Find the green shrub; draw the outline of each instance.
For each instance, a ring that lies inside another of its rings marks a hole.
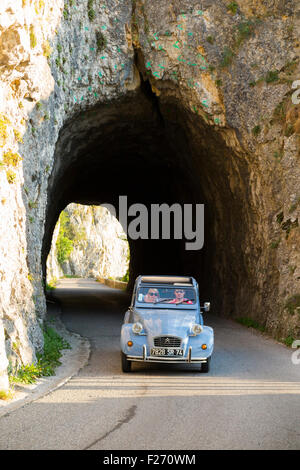
[[[59,236],[56,243],[57,251],[57,258],[59,263],[61,264],[65,262],[69,257],[73,249],[73,241],[62,235],[60,236]]]
[[[105,36],[104,36],[102,32],[97,31],[96,33],[96,37],[97,51],[100,52],[107,46],[107,40]]]
[[[240,23],[239,23],[237,27],[238,32],[236,42],[236,46],[238,46],[246,39],[250,37],[254,29],[254,26],[252,22],[250,21],[245,21]]]
[[[59,220],[60,226],[59,232],[56,244],[57,252],[57,259],[60,264],[66,261],[69,257],[73,249],[74,243],[73,238],[74,240],[74,234],[71,229],[69,216],[67,212],[63,211],[60,216]]]
[[[9,390],[0,390],[0,400],[11,400],[13,397],[13,393]]]
[[[207,36],[206,38],[207,42],[210,42],[208,43],[213,44],[215,42],[215,38],[212,36]]]
[[[236,319],[237,322],[245,326],[254,328],[262,332],[264,332],[265,331],[265,327],[261,325],[257,322],[253,320],[250,318],[245,317],[241,317]]]
[[[276,71],[268,71],[265,78],[266,83],[271,83],[275,82],[279,80],[278,73],[279,75],[279,72],[275,70]]]
[[[65,7],[63,11],[63,15],[65,20],[68,20],[69,16],[69,10]]]
[[[128,284],[129,280],[129,269],[127,269],[127,271],[123,277],[121,279],[122,282],[127,282]]]
[[[222,67],[226,67],[230,65],[232,61],[235,54],[234,53],[231,48],[230,49],[227,45],[224,49],[222,59],[221,65]]]
[[[284,343],[287,346],[291,347],[295,339],[290,334],[286,339],[285,337]]]
[[[96,15],[95,10],[93,8],[93,4],[94,0],[88,0],[88,16],[90,21],[93,21],[95,19]]]
[[[290,315],[294,315],[295,311],[297,310],[300,315],[300,294],[295,294],[288,299],[285,305],[285,307]]]
[[[58,333],[52,328],[47,326],[43,329],[44,343],[44,350],[42,354],[37,353],[37,363],[20,367],[15,374],[10,374],[9,379],[11,383],[18,383],[31,384],[35,383],[37,378],[44,376],[50,376],[55,374],[55,368],[61,364],[59,360],[61,356],[61,350],[66,349],[70,349],[69,343],[58,335]]]
[[[229,2],[231,3],[227,4],[227,10],[233,12],[231,13],[235,14],[237,13],[238,5],[236,2]]]
[[[261,129],[260,125],[256,125],[252,130],[253,135],[257,136],[261,131]]]

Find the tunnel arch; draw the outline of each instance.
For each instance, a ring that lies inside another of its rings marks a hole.
[[[166,89],[166,93],[158,97],[153,92],[149,83],[141,74],[141,86],[120,99],[106,103],[101,103],[70,118],[61,130],[56,145],[53,170],[49,181],[47,210],[42,252],[43,268],[45,277],[45,263],[50,247],[53,230],[61,210],[71,202],[100,205],[104,202],[118,206],[118,197],[125,194],[128,198],[128,205],[138,202],[150,207],[152,203],[205,204],[205,236],[204,247],[198,251],[185,251],[184,240],[129,240],[131,256],[129,288],[138,274],[170,274],[193,275],[199,282],[204,300],[211,300],[217,312],[233,316],[242,303],[248,310],[255,299],[254,291],[247,267],[244,249],[249,228],[254,221],[249,201],[248,185],[249,175],[247,160],[240,149],[233,130],[229,129],[222,130],[208,122],[206,115],[193,113],[182,104],[174,89]]]

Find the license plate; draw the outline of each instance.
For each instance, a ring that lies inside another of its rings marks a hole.
[[[183,349],[167,348],[152,348],[151,351],[151,356],[183,356]]]

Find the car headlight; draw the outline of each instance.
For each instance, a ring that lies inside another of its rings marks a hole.
[[[191,329],[192,333],[192,334],[196,335],[200,334],[203,330],[203,327],[199,324],[194,324]]]
[[[134,323],[132,327],[132,331],[136,334],[138,334],[142,332],[143,328],[142,324],[138,322],[136,323]]]

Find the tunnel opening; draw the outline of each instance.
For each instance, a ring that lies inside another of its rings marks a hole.
[[[60,133],[56,146],[53,171],[49,179],[47,210],[42,255],[44,277],[46,277],[46,261],[50,248],[53,231],[60,212],[71,202],[89,205],[111,204],[117,208],[120,195],[127,195],[128,204],[141,203],[150,209],[151,204],[204,204],[204,246],[200,251],[185,250],[185,239],[155,240],[128,239],[131,253],[129,276],[129,290],[133,285],[135,278],[141,274],[161,274],[192,275],[198,280],[202,299],[211,301],[215,312],[233,316],[242,305],[248,312],[253,305],[255,285],[250,278],[245,255],[246,235],[252,222],[252,214],[249,208],[247,182],[249,178],[247,161],[230,142],[236,140],[231,129],[221,130],[209,123],[205,113],[194,113],[181,103],[176,91],[166,88],[165,93],[156,96],[148,82],[141,77],[141,86],[117,100],[99,104],[93,108],[75,115],[66,122]]]
[[[92,205],[88,206],[77,204],[69,204],[60,214],[53,233],[51,248],[47,260],[47,280],[46,285],[48,290],[56,286],[58,280],[64,278],[86,278],[99,280],[109,280],[127,282],[129,271],[130,250],[126,235],[121,225],[111,212],[105,207]]]

